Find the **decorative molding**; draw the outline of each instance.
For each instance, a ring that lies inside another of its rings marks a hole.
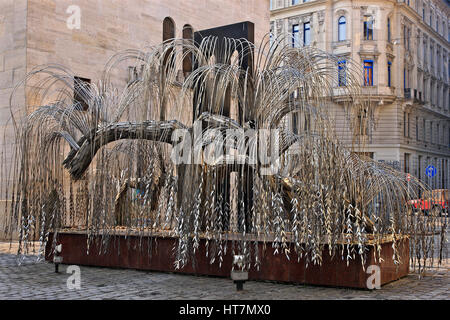
[[[276,28],[276,31],[278,35],[283,33],[284,23],[283,19],[277,19],[275,24]]]
[[[332,44],[332,49],[335,50],[335,49],[344,47],[351,48],[351,40],[347,39],[348,40],[338,41],[333,41]]]
[[[386,55],[389,61],[390,60],[391,61],[395,59],[395,55],[388,52],[387,51]]]
[[[335,12],[335,16],[339,17],[344,15],[345,16],[349,13],[345,10],[343,9],[339,9]]]
[[[325,10],[322,10],[317,12],[318,16],[318,21],[321,26],[324,23],[325,19]]]

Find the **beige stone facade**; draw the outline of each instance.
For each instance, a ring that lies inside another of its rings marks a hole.
[[[227,1],[226,5],[220,0],[177,0],[173,1],[157,0],[137,0],[127,1],[105,0],[60,0],[56,1],[42,0],[1,0],[0,5],[0,102],[2,126],[9,117],[4,109],[9,109],[9,98],[14,87],[24,79],[25,75],[37,66],[52,64],[59,64],[71,70],[74,76],[90,79],[94,83],[100,79],[105,65],[115,53],[128,49],[139,49],[161,43],[163,39],[163,20],[169,16],[175,24],[175,37],[182,38],[184,26],[189,25],[196,31],[249,20],[255,24],[255,34],[256,42],[260,41],[269,31],[269,0]],[[69,28],[70,19],[74,11],[70,10],[71,6],[78,6],[80,15],[79,28]],[[124,70],[118,70],[116,74],[118,79],[126,82],[129,75],[126,65]],[[25,101],[25,94],[17,94],[22,99],[14,104],[32,104],[31,100]],[[27,83],[28,88],[33,84]]]
[[[0,130],[5,131],[7,135],[0,137],[3,153],[7,155],[11,152],[14,143],[9,104],[10,96],[14,89],[24,78],[26,74],[38,66],[52,64],[62,65],[70,70],[73,76],[90,79],[93,84],[100,80],[106,63],[117,52],[128,49],[141,49],[147,46],[156,45],[163,41],[163,20],[168,17],[175,23],[175,38],[183,38],[183,26],[190,25],[196,31],[250,20],[255,26],[255,42],[259,42],[269,32],[270,22],[269,0],[230,0],[225,3],[221,0],[132,0],[128,1],[110,0],[0,0]],[[27,82],[18,87],[14,106],[33,106],[35,96],[32,92],[34,83]],[[129,78],[129,65],[122,65],[122,69],[114,70],[115,82],[125,85]],[[9,172],[10,162],[1,167],[4,172]],[[5,202],[5,189],[0,198],[3,209]],[[3,224],[4,215],[0,213],[0,231]],[[79,13],[79,21],[73,15]]]
[[[373,122],[364,133],[355,133],[365,142],[363,151],[378,161],[390,163],[403,171],[418,176],[428,182],[434,188],[449,188],[450,137],[449,66],[450,42],[450,8],[445,1],[399,0],[365,1],[333,0],[271,0],[271,29],[275,36],[285,33],[292,34],[296,41],[293,45],[312,45],[342,57],[342,61],[351,61],[361,65],[361,85],[363,85],[363,94],[370,98]],[[339,96],[338,84],[336,82],[335,104],[331,106],[332,116],[336,124],[336,131],[343,141],[350,144],[355,134],[350,128],[349,120],[340,101],[346,98]],[[430,165],[437,167],[437,175],[433,178],[427,178],[425,170]],[[369,76],[367,86],[363,81]]]

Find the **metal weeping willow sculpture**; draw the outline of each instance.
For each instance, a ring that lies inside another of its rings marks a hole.
[[[359,67],[348,60],[345,72],[345,86],[337,88],[339,58],[311,47],[293,48],[282,37],[263,42],[259,49],[247,40],[225,39],[220,45],[216,37],[206,37],[199,43],[177,38],[142,51],[130,50],[116,55],[107,64],[101,82],[77,89],[87,108],[73,101],[74,79],[69,71],[59,65],[35,68],[26,79],[36,90],[30,96],[37,97],[41,107],[26,106],[28,112],[21,117],[12,112],[16,135],[12,166],[5,180],[10,204],[7,208],[8,222],[4,227],[11,235],[18,227],[20,243],[19,255],[25,253],[31,240],[39,239],[42,251],[50,232],[57,234],[69,228],[87,232],[89,241],[100,239],[104,253],[117,235],[136,235],[143,238],[155,235],[176,237],[174,251],[176,268],[182,268],[198,253],[200,239],[206,239],[205,254],[211,263],[223,260],[228,251],[224,241],[232,241],[231,254],[244,255],[246,268],[261,266],[259,242],[268,243],[277,255],[306,257],[307,264],[321,264],[325,247],[331,255],[350,261],[359,255],[364,266],[368,246],[379,256],[383,241],[392,241],[394,263],[401,264],[397,251],[403,237],[409,237],[411,259],[424,265],[433,260],[433,252],[444,252],[446,219],[413,211],[407,202],[429,188],[414,177],[407,181],[404,174],[390,167],[356,155],[337,138],[329,112],[336,90],[347,97],[347,109],[352,129],[372,125],[371,119],[354,116],[361,110],[371,110],[370,97],[362,96]],[[131,60],[142,72],[122,90],[111,79],[115,67]],[[191,72],[179,73],[187,59],[193,66]],[[434,241],[436,233],[441,236],[438,244]]]

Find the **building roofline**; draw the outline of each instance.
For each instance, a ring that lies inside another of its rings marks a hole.
[[[293,10],[298,9],[302,9],[310,7],[313,7],[321,4],[325,4],[328,0],[318,0],[314,1],[310,1],[289,6],[270,10],[270,15],[287,12]]]

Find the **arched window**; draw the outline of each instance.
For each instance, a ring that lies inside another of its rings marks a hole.
[[[341,16],[338,20],[338,41],[341,41],[346,40],[346,20],[344,16]]]
[[[166,17],[163,21],[163,41],[164,41],[175,38],[175,26],[174,22],[170,17]],[[167,66],[168,59],[172,52],[171,48],[165,55],[164,57],[163,64]]]
[[[188,49],[184,48],[186,49],[183,49],[184,53],[183,64],[183,73],[186,78],[192,71],[192,53],[187,53]],[[192,26],[191,26],[187,24],[183,28],[183,39],[190,43],[193,43],[194,35]]]
[[[169,39],[175,38],[175,26],[174,22],[170,17],[166,17],[163,21],[163,41],[165,41]]]

